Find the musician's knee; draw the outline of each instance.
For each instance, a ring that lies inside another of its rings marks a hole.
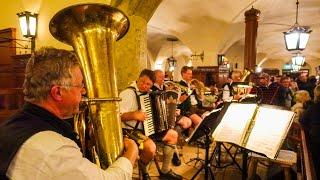
[[[192,123],[191,119],[187,117],[183,116],[178,122],[178,126],[179,125],[184,129],[189,129],[187,128],[191,127]]]
[[[155,154],[156,150],[156,146],[154,142],[150,139],[149,139],[145,141],[143,145],[144,145],[143,151],[145,154],[149,154],[148,155],[153,157]]]
[[[164,135],[163,141],[168,144],[177,144],[178,138],[178,134],[175,130],[169,129],[165,136]]]
[[[196,114],[193,114],[189,116],[189,117],[195,125],[196,127],[202,120],[202,118]]]

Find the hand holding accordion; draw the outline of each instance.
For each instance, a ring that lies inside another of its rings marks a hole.
[[[148,117],[147,113],[139,110],[140,111],[135,111],[134,114],[135,120],[143,122],[144,121],[148,118]]]
[[[147,119],[143,122],[144,132],[146,136],[147,136],[164,131],[168,129],[174,128],[175,124],[176,117],[177,101],[178,95],[176,91],[166,90],[167,91],[162,91],[152,92],[148,94],[140,96],[138,97],[140,98],[141,110],[147,114]]]

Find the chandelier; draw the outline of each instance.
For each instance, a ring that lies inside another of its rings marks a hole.
[[[298,9],[299,1],[297,0],[296,3],[296,19],[295,23],[287,32],[283,32],[285,41],[286,47],[288,51],[301,50],[301,51],[304,50],[307,44],[310,34],[313,31],[307,26],[300,26],[298,23]]]
[[[291,61],[292,59],[292,64],[295,65],[301,66],[300,67],[304,65],[305,61],[305,57],[298,53],[299,54],[297,54],[293,57],[292,57]]]
[[[291,65],[292,69],[292,72],[298,72],[300,70],[301,66],[293,64]]]
[[[169,67],[169,71],[172,71],[170,72],[174,71],[174,70],[177,65],[177,61],[173,56],[173,42],[178,41],[178,39],[176,38],[167,38],[168,41],[171,41],[171,57],[167,58],[167,60]]]

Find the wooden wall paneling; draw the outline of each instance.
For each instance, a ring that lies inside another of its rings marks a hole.
[[[14,87],[15,83],[15,79],[13,75],[12,60],[12,56],[17,54],[16,53],[16,48],[11,48],[15,46],[14,42],[15,41],[11,40],[16,38],[16,29],[14,28],[8,28],[6,29],[0,30],[0,87]]]
[[[5,120],[12,115],[19,109],[23,106],[24,100],[23,92],[22,88],[0,88],[0,123]]]
[[[228,65],[220,65],[218,71],[219,71],[219,75],[218,79],[219,79],[217,86],[217,87],[221,88],[223,84],[227,82],[227,79],[229,75],[230,69],[226,66]]]
[[[11,56],[16,55],[16,48],[12,48],[15,47],[15,42],[11,39],[16,39],[16,29],[14,28],[6,28],[8,29],[4,29],[0,30],[0,65],[7,64],[11,64]]]
[[[31,56],[31,54],[26,54],[22,55],[18,55],[12,56],[13,68],[14,75],[15,79],[15,83],[14,87],[19,88],[21,88],[23,84],[25,73],[25,68],[27,63]]]
[[[30,55],[16,55],[16,48],[14,48],[16,45],[16,30],[13,28],[8,28],[6,29],[0,30],[0,121],[7,119],[11,115],[18,109],[22,107],[23,103],[23,92],[22,88],[24,77],[25,66],[27,61],[30,57]]]
[[[219,77],[218,79],[219,75],[218,66],[208,66],[204,67],[200,66],[193,70],[193,78],[197,79],[203,82],[206,86],[210,86],[213,82],[218,83]]]

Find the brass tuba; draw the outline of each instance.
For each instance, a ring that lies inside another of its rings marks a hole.
[[[60,41],[72,46],[79,58],[85,81],[87,93],[88,116],[93,128],[91,132],[95,138],[94,140],[93,151],[97,152],[98,158],[98,162],[104,170],[113,163],[123,150],[123,141],[119,111],[119,100],[116,82],[114,55],[114,45],[115,41],[120,39],[127,33],[129,26],[129,21],[125,14],[115,8],[102,4],[81,4],[68,7],[58,12],[51,20],[49,26],[51,34]],[[81,136],[85,136],[85,134],[78,133]],[[77,124],[86,125],[81,122]],[[82,133],[86,132],[82,129]]]
[[[240,78],[240,82],[244,82],[248,81],[248,77],[251,73],[252,75],[252,72],[246,68],[245,67],[242,77]]]
[[[178,82],[170,81],[166,81],[164,82],[164,86],[165,86],[167,90],[171,90],[175,91],[179,94],[184,94],[182,93],[189,95],[187,96],[191,95],[192,91],[190,88],[184,86],[179,84]]]

